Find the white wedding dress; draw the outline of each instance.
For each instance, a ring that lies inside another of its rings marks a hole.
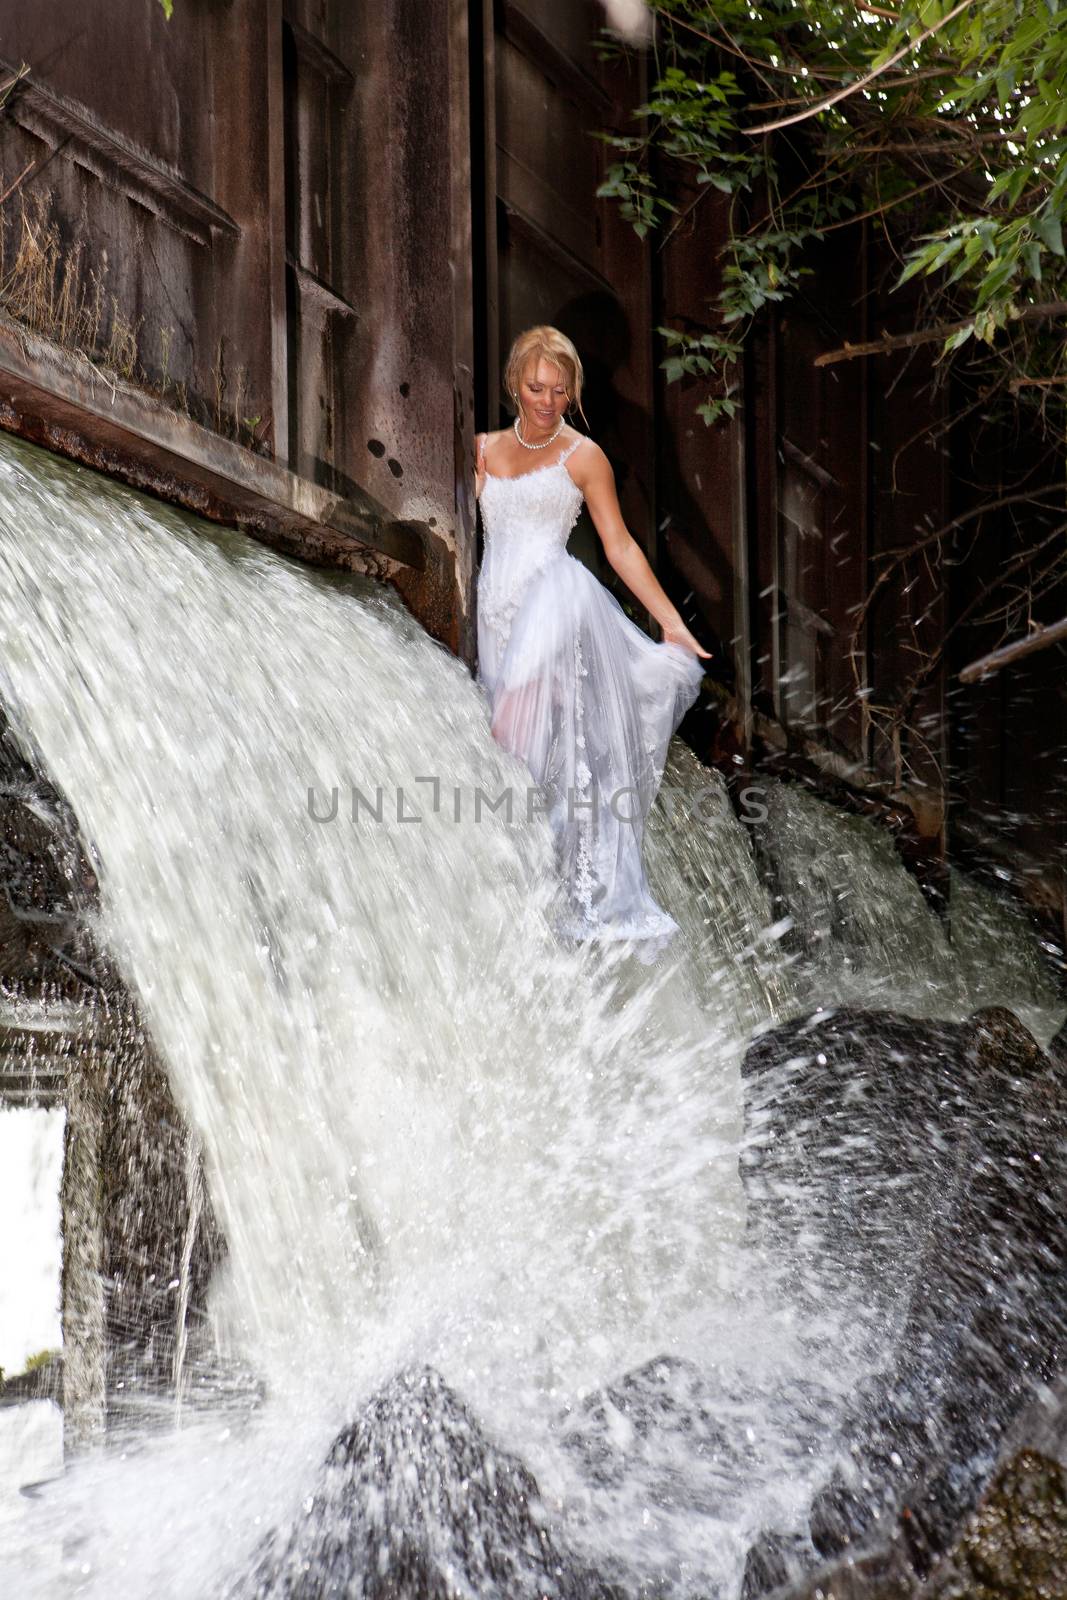
[[[660,784],[671,735],[697,695],[703,674],[698,656],[678,644],[653,641],[630,620],[614,596],[566,548],[584,499],[565,462],[586,440],[582,435],[551,461],[510,478],[486,472],[480,497],[485,551],[477,585],[478,680],[489,697],[494,738],[528,766],[553,830],[565,906],[556,931],[566,939],[633,939],[641,960],[653,960],[678,930],[678,924],[650,895],[642,858],[645,822]]]

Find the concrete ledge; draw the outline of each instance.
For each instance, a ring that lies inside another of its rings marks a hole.
[[[67,350],[5,318],[0,318],[0,426],[214,521],[237,525],[281,550],[316,565],[333,566],[387,580],[404,571],[424,572],[428,531],[419,524],[398,521],[368,494],[341,497],[236,443],[218,436],[144,391],[97,368],[85,355]]]

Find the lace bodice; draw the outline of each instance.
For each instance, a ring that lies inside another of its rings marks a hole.
[[[499,477],[486,471],[480,502],[487,541],[499,536],[546,538],[565,545],[579,515],[583,499],[582,492],[565,468],[566,461],[585,440],[580,435],[555,461],[512,477]]]
[[[584,434],[570,444],[555,461],[513,477],[501,478],[486,471],[480,499],[485,544],[478,588],[479,614],[484,624],[492,630],[498,649],[503,651],[515,613],[528,582],[564,551],[581,511],[584,495],[569,473],[564,463],[585,440]]]

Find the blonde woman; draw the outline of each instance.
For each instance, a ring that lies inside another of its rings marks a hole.
[[[670,737],[698,693],[703,674],[699,658],[708,658],[665,593],[622,518],[610,464],[600,447],[565,421],[569,411],[581,412],[582,364],[572,341],[552,326],[538,326],[518,335],[508,357],[503,382],[516,413],[513,427],[478,437],[476,486],[486,540],[478,584],[478,678],[490,701],[492,733],[499,743],[525,762],[542,793],[555,839],[566,905],[558,932],[571,939],[634,939],[641,959],[652,960],[677,930],[677,923],[651,898],[641,857],[645,820],[661,781]],[[610,564],[662,628],[663,642],[654,642],[629,619],[613,595],[565,547],[585,501]]]

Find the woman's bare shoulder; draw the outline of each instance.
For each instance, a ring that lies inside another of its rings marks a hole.
[[[606,470],[610,473],[611,469],[609,459],[603,450],[591,436],[579,434],[578,438],[580,445],[574,444],[568,463],[575,469],[576,476],[578,471],[602,473]]]
[[[500,438],[504,430],[479,432],[475,434],[475,448],[480,470],[489,445]]]

